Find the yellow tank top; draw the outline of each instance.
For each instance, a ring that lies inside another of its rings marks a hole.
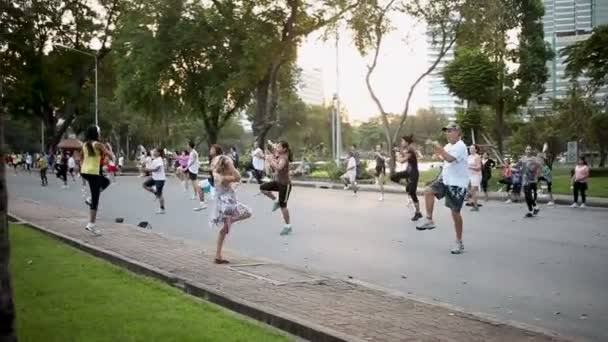
[[[83,145],[83,160],[80,173],[84,174],[99,175],[100,173],[100,168],[101,154],[94,146],[93,148],[96,155],[90,155],[88,149],[84,143]]]

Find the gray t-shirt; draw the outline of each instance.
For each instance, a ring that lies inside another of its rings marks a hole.
[[[529,156],[525,156],[521,158],[520,162],[522,170],[522,174],[523,186],[531,183],[537,183],[541,171],[542,165],[537,157],[533,156],[527,157]]]

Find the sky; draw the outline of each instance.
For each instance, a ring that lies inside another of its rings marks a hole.
[[[395,15],[391,19],[395,29],[384,38],[377,67],[372,78],[372,84],[386,111],[396,113],[401,113],[405,105],[405,100],[410,87],[427,66],[427,56],[424,26],[403,15]],[[374,56],[362,57],[352,42],[352,35],[343,27],[340,31],[338,63],[340,71],[339,83],[340,97],[342,104],[347,110],[350,122],[364,121],[380,113],[368,92],[365,82],[367,67]],[[319,39],[321,33],[313,33],[304,41],[299,50],[298,63],[303,69],[322,68],[325,98],[329,100],[336,89],[336,60],[335,37],[325,43]],[[429,107],[428,84],[424,79],[418,86],[412,99],[411,115],[419,108]]]

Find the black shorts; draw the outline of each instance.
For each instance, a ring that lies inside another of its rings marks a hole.
[[[146,187],[151,188],[149,187],[154,187],[155,189],[155,193],[156,197],[161,197],[163,193],[163,190],[165,182],[164,180],[155,180],[151,178],[149,178],[142,184]]]
[[[440,181],[438,181],[431,184],[431,188],[435,195],[436,199],[441,199],[445,197],[445,205],[453,211],[456,212],[460,212],[466,197],[467,192],[467,188],[464,188],[456,186],[449,186]]]
[[[188,170],[188,175],[189,179],[193,181],[197,180],[198,174],[192,173],[192,172]]]
[[[273,191],[279,193],[279,205],[282,209],[287,207],[287,202],[289,198],[292,186],[291,184],[282,184],[275,181],[271,181],[260,185],[260,191]]]
[[[384,176],[386,173],[386,167],[384,166],[377,166],[375,167],[376,177]]]

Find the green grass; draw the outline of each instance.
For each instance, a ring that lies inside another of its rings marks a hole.
[[[64,244],[25,226],[10,225],[11,253],[11,266],[17,313],[17,332],[20,340],[32,342],[107,341],[289,341],[288,337],[256,323],[245,320],[214,305],[194,298],[156,280],[134,274]]]
[[[553,170],[553,194],[563,194],[568,195],[572,194],[571,185],[570,168],[564,167],[555,167]],[[608,176],[601,176],[593,177],[593,170],[592,172],[592,176],[589,180],[589,189],[586,196],[597,197],[608,197]],[[496,191],[500,187],[496,184],[501,178],[501,170],[495,169],[493,173],[489,188],[490,191]],[[435,178],[439,170],[429,170],[427,171],[421,172],[420,183],[422,184]]]

